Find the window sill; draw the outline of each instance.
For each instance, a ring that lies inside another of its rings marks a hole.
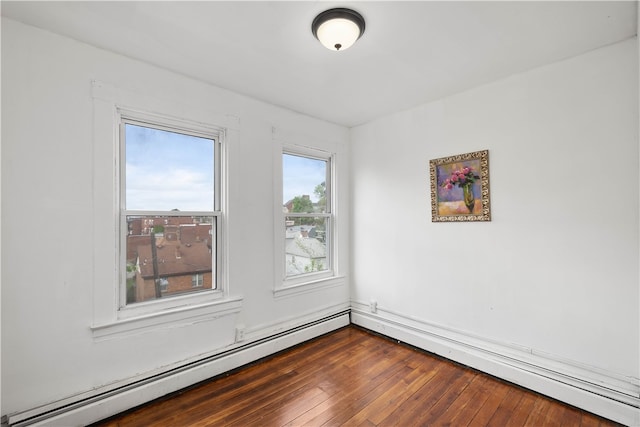
[[[290,284],[284,283],[283,286],[274,290],[274,297],[277,298],[286,297],[294,295],[306,293],[337,286],[341,286],[345,284],[345,276],[329,276],[331,277],[321,278],[300,283]]]
[[[198,304],[182,306],[130,318],[120,319],[115,322],[92,326],[93,337],[96,341],[100,341],[127,336],[135,335],[164,327],[175,327],[213,319],[222,316],[240,312],[242,305],[243,297],[234,297]]]
[[[198,306],[223,300],[224,294],[222,291],[213,289],[201,290],[193,289],[193,292],[189,292],[179,295],[166,295],[162,298],[128,305],[119,309],[117,315],[118,320],[122,321],[133,318],[139,318],[151,315],[168,312],[169,310]]]

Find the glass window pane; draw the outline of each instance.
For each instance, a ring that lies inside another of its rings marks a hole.
[[[142,216],[128,215],[126,219],[128,230],[126,240],[126,264],[127,304],[207,289],[216,289],[212,268],[213,250],[215,246],[215,217],[173,216]],[[193,287],[193,276],[198,276],[196,288]]]
[[[189,211],[214,211],[214,140],[141,126],[125,124],[126,178],[126,198],[125,205],[127,210],[143,210],[168,211],[172,210]]]
[[[285,251],[286,273],[287,277],[303,274],[328,270],[327,233],[328,218],[324,217],[285,217]]]
[[[283,154],[283,204],[285,208],[285,212],[302,212],[306,213],[321,212],[327,212],[327,200],[325,196],[327,169],[327,161],[288,154]]]

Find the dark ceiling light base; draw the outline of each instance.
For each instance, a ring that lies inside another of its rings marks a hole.
[[[316,16],[312,23],[312,33],[324,46],[332,50],[345,50],[358,40],[363,34],[365,30],[365,22],[363,17],[357,12],[353,10],[345,8],[333,8],[325,11]]]

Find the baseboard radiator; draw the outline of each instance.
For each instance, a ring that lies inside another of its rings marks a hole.
[[[350,309],[346,309],[336,313],[236,347],[131,383],[103,392],[71,402],[67,399],[41,407],[3,417],[2,426],[20,427],[31,426],[84,426],[104,419],[132,408],[243,366],[329,332],[348,325]]]
[[[433,324],[379,307],[373,307],[364,302],[351,301],[351,323],[454,361],[606,418],[630,426],[640,426],[640,384],[638,379],[624,376],[540,352],[531,349],[490,340],[485,337],[475,336],[465,332]]]

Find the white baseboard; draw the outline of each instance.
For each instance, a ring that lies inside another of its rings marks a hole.
[[[96,422],[158,398],[206,380],[321,335],[340,328],[349,324],[349,314],[347,309],[322,318],[318,318],[305,324],[300,321],[294,328],[292,319],[286,322],[287,330],[283,326],[279,332],[267,337],[244,343],[221,353],[172,371],[104,393],[97,389],[94,397],[77,402],[33,416],[34,410],[9,415],[5,421],[11,426],[82,426]],[[24,414],[29,414],[27,419]]]
[[[528,349],[484,339],[470,334],[446,328],[377,308],[377,313],[372,313],[368,303],[352,302],[351,322],[365,328],[463,364],[593,413],[629,426],[640,426],[640,385],[637,378],[630,378],[548,355],[540,354]]]

